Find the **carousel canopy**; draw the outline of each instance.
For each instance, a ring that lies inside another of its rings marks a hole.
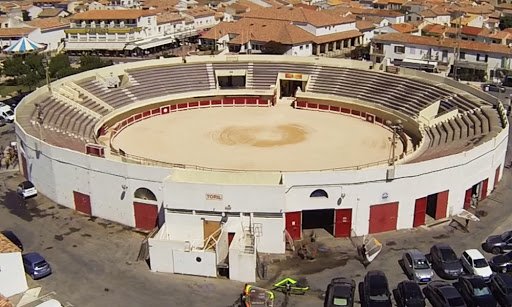
[[[22,38],[12,45],[11,46],[4,49],[4,52],[13,53],[22,53],[31,52],[43,49],[45,48],[45,45],[40,44],[32,41],[25,37],[22,37]]]

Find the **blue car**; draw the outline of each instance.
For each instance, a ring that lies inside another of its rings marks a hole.
[[[46,261],[40,254],[36,253],[29,253],[22,255],[25,272],[29,275],[34,279],[39,279],[47,276],[52,273],[50,265]]]

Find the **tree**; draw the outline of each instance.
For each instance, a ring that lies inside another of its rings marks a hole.
[[[54,78],[61,78],[70,74],[66,74],[72,71],[69,58],[67,54],[59,54],[51,58],[49,66],[49,72],[51,77]]]
[[[21,76],[29,72],[29,68],[24,64],[23,59],[21,56],[14,56],[11,58],[9,58],[5,60],[3,64],[4,68],[4,73],[6,76],[17,77]]]
[[[110,60],[106,61],[104,61],[98,56],[90,55],[84,55],[80,57],[80,67],[81,71],[91,70],[92,69],[99,68],[112,65],[114,63]]]
[[[502,31],[503,30],[507,28],[512,28],[512,17],[510,16],[502,16],[504,17],[500,17],[500,20],[499,27]]]
[[[29,88],[29,92],[30,91],[38,85],[40,80],[41,80],[41,76],[39,75],[35,72],[32,71],[27,74],[23,76],[21,76],[19,80],[19,84],[21,84]]]
[[[267,54],[277,54],[281,55],[287,52],[289,48],[287,46],[275,41],[269,41],[262,46],[262,53]]]

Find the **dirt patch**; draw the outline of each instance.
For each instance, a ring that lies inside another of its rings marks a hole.
[[[211,134],[211,138],[216,142],[223,145],[246,145],[256,147],[267,147],[278,146],[301,143],[306,139],[309,132],[305,127],[297,124],[286,124],[288,125],[268,126],[230,126],[218,131],[213,131]]]

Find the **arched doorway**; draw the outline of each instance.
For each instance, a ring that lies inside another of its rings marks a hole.
[[[158,208],[157,203],[157,199],[154,193],[150,190],[142,187],[137,189],[134,193],[134,201],[133,201],[135,221],[135,227],[143,229],[150,230],[157,226]]]

